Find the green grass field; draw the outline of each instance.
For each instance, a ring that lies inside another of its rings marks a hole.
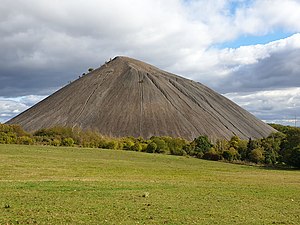
[[[0,145],[0,224],[223,224],[300,224],[300,170],[272,170],[263,168],[200,160],[192,158],[111,150],[33,146]]]

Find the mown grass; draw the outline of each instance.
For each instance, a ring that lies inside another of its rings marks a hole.
[[[294,170],[273,170],[247,166],[201,160],[192,158],[111,150],[33,146],[0,145],[0,224],[223,224],[299,224],[300,218],[300,171]],[[145,197],[145,192],[150,195]]]

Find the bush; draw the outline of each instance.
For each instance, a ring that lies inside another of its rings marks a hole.
[[[239,140],[236,150],[237,150],[239,155],[239,159],[245,159],[247,154],[247,145],[248,141],[246,140]]]
[[[70,138],[64,138],[61,143],[62,146],[71,146],[69,147],[74,146],[74,140],[73,139],[69,137]]]
[[[42,145],[51,145],[52,139],[48,137],[44,136],[34,136],[35,143]]]
[[[208,152],[213,145],[212,145],[207,136],[199,136],[199,137],[194,139],[193,143],[194,147],[194,153],[196,157],[201,158],[202,158],[204,154]]]
[[[176,155],[181,156],[187,155],[187,154],[182,148],[178,147],[179,148],[173,148],[170,150],[170,154],[172,155]]]
[[[33,133],[34,137],[40,136],[41,137],[47,137],[51,139],[52,140],[56,138],[56,139],[60,139],[62,140],[65,138],[71,138],[75,141],[73,142],[79,144],[80,138],[82,136],[84,136],[82,132],[78,129],[73,129],[69,127],[66,127],[57,126],[49,128],[44,128],[37,131]]]
[[[288,165],[289,165],[299,168],[300,168],[300,146],[293,148],[290,155],[290,159],[289,157],[287,161]]]
[[[29,134],[22,129],[19,125],[12,125],[0,124],[0,144],[17,144],[20,140],[21,142],[23,138],[22,138],[19,140],[20,137],[30,137],[30,134]]]
[[[20,136],[22,137],[18,137],[17,143],[20,144],[29,145],[33,145],[34,144],[34,140],[31,138],[27,136]]]
[[[251,151],[251,152],[249,156],[250,161],[251,161],[256,163],[263,162],[265,158],[264,156],[264,152],[263,148],[259,147],[255,149]]]
[[[230,147],[235,148],[233,149],[238,149],[239,144],[240,140],[238,136],[236,136],[236,135],[232,137],[229,142]]]
[[[230,146],[229,150],[224,151],[222,155],[225,160],[232,161],[237,160],[239,159],[239,155],[238,151],[235,148],[231,147]]]
[[[99,146],[99,148],[108,149],[118,149],[118,142],[114,140],[102,140],[102,141]]]
[[[229,149],[230,148],[229,143],[228,141],[223,139],[224,140],[217,140],[217,141],[214,147],[216,151],[217,152],[221,154],[225,151]]]
[[[88,131],[82,132],[84,131],[79,131],[79,139],[78,144],[84,147],[97,148],[98,148],[101,142],[103,142],[103,137],[96,131]]]
[[[203,159],[215,161],[217,161],[221,159],[221,157],[218,153],[214,152],[208,152],[203,155]]]
[[[142,147],[140,143],[136,142],[132,147],[131,150],[134,151],[142,151]]]
[[[144,143],[141,143],[142,150],[140,151],[145,152],[146,152],[146,151],[148,144]]]
[[[60,146],[61,145],[61,141],[58,139],[53,139],[51,143],[52,146]]]
[[[123,149],[126,150],[130,150],[135,144],[133,140],[129,138],[123,138]]]
[[[10,132],[4,133],[5,132],[0,132],[0,144],[13,144],[17,143],[17,135],[15,133],[8,131]]]
[[[157,147],[156,143],[152,142],[150,143],[149,143],[146,149],[146,152],[151,153],[157,152],[156,151]]]
[[[151,137],[150,140],[154,143],[155,143],[157,147],[156,146],[155,152],[158,153],[168,153],[168,146],[164,140],[160,137]]]
[[[294,148],[300,145],[300,129],[298,128],[291,128],[287,131],[286,135],[286,139],[288,144],[286,145],[290,148]]]
[[[22,129],[21,126],[17,125],[12,125],[0,124],[0,133],[13,133],[17,136],[19,137],[22,136],[29,136],[29,134]]]
[[[188,145],[188,142],[185,140],[180,138],[162,137],[162,138],[165,142],[167,146],[166,150],[168,151],[164,153],[168,153],[172,155],[187,155],[187,152],[185,150],[186,145]]]
[[[185,144],[187,145],[183,146],[183,150],[188,154],[186,155],[194,156],[195,154],[194,153],[195,145],[194,147],[193,143],[188,143],[190,144]]]

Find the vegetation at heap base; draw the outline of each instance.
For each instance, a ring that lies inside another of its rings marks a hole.
[[[251,163],[276,166],[290,166],[300,168],[300,128],[286,126],[275,124],[269,124],[279,131],[272,134],[265,138],[254,140],[241,140],[238,136],[233,136],[229,141],[225,140],[217,140],[214,144],[209,140],[207,136],[199,136],[190,142],[181,138],[174,138],[165,136],[161,137],[154,136],[147,140],[141,137],[137,138],[131,137],[116,138],[104,136],[96,131],[85,131],[77,128],[61,127],[54,127],[45,129],[41,129],[33,133],[27,133],[19,125],[12,125],[0,124],[0,144],[46,145],[57,146],[71,146],[108,149],[125,150],[152,153],[158,153],[183,156],[185,155],[203,159],[218,161],[219,160],[238,163]]]

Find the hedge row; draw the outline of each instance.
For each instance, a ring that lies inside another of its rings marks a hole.
[[[209,160],[224,160],[232,162],[238,161],[250,162],[271,165],[286,165],[300,168],[300,129],[298,128],[276,125],[272,126],[281,132],[274,133],[266,138],[254,140],[240,140],[237,136],[233,136],[229,141],[225,140],[217,140],[214,144],[205,136],[200,136],[192,141],[188,141],[181,138],[161,137],[154,136],[149,139],[137,138],[131,137],[115,138],[104,136],[96,131],[84,131],[80,129],[74,129],[66,127],[56,127],[45,129],[41,129],[33,133],[27,133],[19,125],[12,125],[0,124],[0,144],[50,145],[55,146],[73,146],[95,148],[114,149],[168,154],[175,155],[186,155]]]

